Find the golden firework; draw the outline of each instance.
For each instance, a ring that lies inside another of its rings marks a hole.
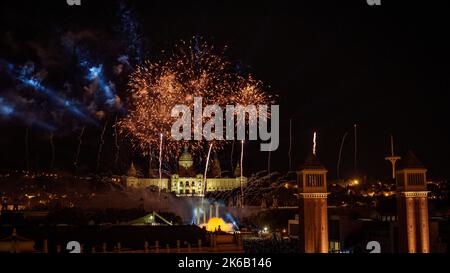
[[[243,75],[236,73],[231,62],[226,60],[223,50],[219,51],[205,42],[199,42],[196,38],[188,42],[182,41],[176,45],[171,54],[162,52],[162,57],[156,61],[146,61],[143,66],[138,66],[130,76],[128,84],[130,95],[127,101],[128,115],[117,123],[121,133],[129,137],[134,146],[146,153],[153,149],[158,149],[160,134],[163,134],[164,144],[164,159],[174,159],[179,155],[184,145],[188,145],[194,155],[203,156],[208,146],[205,140],[177,141],[171,138],[171,127],[175,119],[171,115],[171,109],[176,105],[182,104],[188,106],[192,111],[194,107],[194,97],[201,97],[205,105],[217,105],[224,109],[226,105],[249,105],[268,104],[272,102],[271,96],[264,92],[262,82],[254,79],[251,75]],[[214,146],[215,151],[222,149],[226,141],[215,141]]]

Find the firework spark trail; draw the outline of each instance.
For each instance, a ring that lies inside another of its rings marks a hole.
[[[205,139],[189,141],[178,141],[170,138],[171,129],[175,119],[171,115],[171,111],[175,105],[187,105],[192,113],[194,106],[194,97],[201,97],[204,105],[217,105],[224,109],[226,105],[232,104],[245,106],[255,104],[269,104],[272,100],[271,96],[264,92],[262,83],[249,76],[238,75],[230,69],[231,64],[225,58],[222,52],[218,53],[214,48],[198,41],[182,42],[176,46],[173,52],[162,56],[158,61],[147,61],[142,65],[138,66],[130,76],[128,85],[131,95],[128,101],[128,115],[119,121],[120,132],[129,137],[134,147],[145,153],[149,150],[149,146],[157,147],[160,133],[164,133],[165,139],[165,160],[174,159],[179,155],[185,145],[189,144],[191,152],[195,156],[202,155],[208,143]],[[214,150],[221,150],[227,141],[219,141],[214,144]],[[199,134],[198,129],[194,127],[194,136]]]
[[[206,160],[205,170],[204,173],[203,186],[202,203],[201,207],[203,208],[204,198],[206,191],[207,173],[209,165],[209,161],[211,152],[213,146],[213,142],[211,142],[209,146],[208,152]]]
[[[271,168],[270,170],[271,164],[270,166],[271,162],[271,157],[272,143],[270,143],[270,148],[268,154],[268,176],[269,182],[270,184],[271,176]]]
[[[149,177],[152,177],[152,152],[151,145],[149,145],[149,152],[148,150],[149,156]]]
[[[337,164],[337,178],[340,179],[340,168],[341,156],[344,143],[345,139],[348,134],[348,132],[345,132],[345,133],[342,139],[339,151],[338,159]]]
[[[50,134],[49,141],[50,139],[51,153],[50,170],[53,170],[55,157],[55,148],[53,139],[54,135],[52,131]]]
[[[354,127],[354,171],[356,171],[357,167],[357,125],[355,122]]]
[[[288,153],[289,167],[289,171],[291,171],[291,158],[292,142],[292,118],[290,118],[289,125],[289,146]]]
[[[158,194],[159,192],[159,199],[160,197],[161,188],[162,172],[162,158],[163,140],[163,133],[160,133],[159,153],[159,188]]]
[[[106,120],[100,136],[100,140],[99,149],[97,155],[97,170],[99,170],[100,166],[101,156],[102,150],[104,143],[104,135],[106,130],[107,124],[108,123]]]
[[[233,163],[233,158],[234,152],[235,140],[233,140],[231,150],[230,160],[231,166],[231,173],[233,173],[234,164]]]
[[[241,208],[245,207],[244,206],[244,200],[243,185],[242,181],[243,175],[243,163],[244,145],[244,140],[242,140],[241,143],[241,152],[240,165],[240,169],[241,173],[240,174],[240,178],[241,196]]]
[[[313,137],[313,155],[316,155],[316,148],[317,144],[316,140],[317,134],[314,130]]]
[[[80,134],[78,138],[79,143],[77,148],[74,163],[75,171],[79,170],[78,169],[78,162],[80,151],[81,151],[82,139],[85,130],[85,126],[83,126],[81,130]]]
[[[120,148],[118,143],[118,139],[117,120],[117,114],[115,118],[114,133],[114,139],[116,151],[115,156],[114,162],[116,169],[118,168],[118,164]]]

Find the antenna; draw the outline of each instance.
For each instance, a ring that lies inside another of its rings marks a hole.
[[[391,133],[390,137],[391,143],[391,156],[394,156],[394,148],[393,137]]]
[[[396,167],[396,161],[400,160],[402,158],[399,156],[395,156],[394,147],[393,135],[391,133],[390,137],[391,155],[386,157],[385,156],[385,160],[390,161],[390,162],[392,166],[392,178],[395,179]]]

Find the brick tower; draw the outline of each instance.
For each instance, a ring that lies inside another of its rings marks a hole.
[[[299,194],[299,206],[300,210],[299,214],[300,242],[300,251],[307,253],[328,253],[328,230],[327,207],[327,183],[326,176],[327,170],[321,164],[314,153],[311,153],[306,160],[297,173]]]
[[[396,173],[397,197],[397,208],[399,232],[399,251],[410,253],[429,253],[429,231],[428,208],[426,176],[426,169],[412,152],[409,152],[400,168]]]

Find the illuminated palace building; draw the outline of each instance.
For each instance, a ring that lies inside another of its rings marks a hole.
[[[158,175],[150,175],[150,178],[138,178],[136,170],[132,163],[125,179],[125,185],[129,188],[137,188],[156,187],[162,190],[173,192],[178,196],[204,196],[203,189],[204,178],[203,174],[196,173],[194,166],[192,157],[186,146],[178,161],[178,173],[173,174],[169,177],[163,177],[159,179]],[[234,177],[221,177],[221,172],[220,163],[216,156],[209,168],[210,171],[207,176],[206,183],[206,192],[231,190],[241,186],[241,180],[243,186],[246,186],[247,178],[240,175],[240,169],[239,165],[235,168]]]

